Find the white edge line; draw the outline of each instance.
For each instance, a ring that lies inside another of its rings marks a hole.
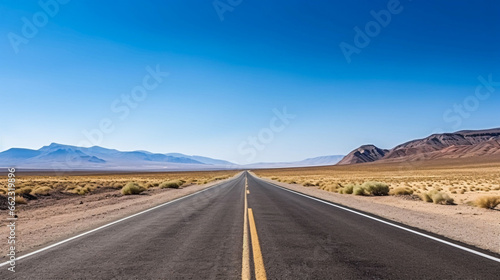
[[[331,206],[362,216],[394,227],[400,229],[404,230],[423,237],[445,244],[479,256],[495,261],[500,263],[500,258],[497,258],[463,246],[452,243],[448,241],[437,238],[402,226],[380,219],[371,216],[336,204],[327,202],[323,200],[304,194],[294,191],[288,189],[277,185],[273,183],[269,182],[257,177],[259,179],[276,187],[289,192],[318,201]]]
[[[14,262],[36,254],[47,250],[68,242],[81,237],[100,230],[110,226],[145,213],[149,212],[156,209],[178,201],[198,194],[216,187],[229,182],[236,179],[237,177],[232,179],[225,182],[221,182],[215,185],[202,190],[196,192],[167,202],[153,207],[120,219],[88,231],[69,238],[58,242],[48,246],[22,256],[15,258]],[[10,263],[11,261],[0,263],[0,268]]]

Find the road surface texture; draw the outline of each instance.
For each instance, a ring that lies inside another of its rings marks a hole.
[[[430,233],[426,234],[474,251],[470,252],[418,234],[381,222],[382,218],[372,219],[283,189],[244,172],[233,179],[198,193],[154,209],[18,260],[15,273],[8,271],[8,265],[0,266],[0,279],[239,279],[248,277],[252,279],[330,279],[500,279],[500,269],[499,256]],[[476,253],[490,255],[489,259]]]

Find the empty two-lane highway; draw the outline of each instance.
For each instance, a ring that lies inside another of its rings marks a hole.
[[[255,279],[498,279],[500,272],[499,256],[488,253],[491,258],[484,257],[484,251],[454,242],[458,247],[447,244],[443,237],[431,235],[435,240],[378,220],[282,189],[244,172],[233,179],[196,194],[167,204],[18,260],[15,273],[9,272],[6,265],[0,267],[0,279],[239,279],[248,277]]]

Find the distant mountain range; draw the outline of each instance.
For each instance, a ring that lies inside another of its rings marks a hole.
[[[228,169],[268,168],[287,167],[302,167],[307,166],[330,165],[336,164],[344,156],[327,156],[307,159],[302,161],[295,162],[273,163],[259,163],[247,165],[239,165],[228,161],[200,156],[192,156],[179,153],[168,153],[164,154],[145,151],[134,151],[126,152],[95,146],[88,148],[53,143],[37,150],[18,148],[12,148],[0,153],[0,167],[15,167],[36,170],[116,170],[131,171],[135,170],[142,171],[160,171]]]
[[[379,148],[373,145],[364,145],[352,151],[338,163],[339,165],[365,163],[370,162],[387,162],[410,161],[429,160],[443,158],[467,158],[500,155],[500,128],[484,130],[466,130],[453,133],[434,134],[422,139],[413,140],[397,146],[389,150]]]
[[[14,167],[37,170],[94,170],[105,171],[109,170],[132,171],[162,171],[234,169],[278,168],[357,164],[375,162],[392,162],[429,160],[443,158],[465,158],[489,156],[500,156],[500,128],[494,129],[460,131],[453,133],[434,134],[428,137],[407,142],[390,149],[382,149],[372,145],[364,145],[354,150],[345,156],[335,155],[317,157],[295,162],[265,162],[243,165],[239,165],[228,161],[200,156],[192,156],[179,153],[153,153],[146,151],[131,151],[127,152],[104,148],[97,146],[87,148],[53,143],[37,150],[18,148],[12,148],[0,153],[0,167]]]
[[[0,153],[0,166],[16,166],[28,169],[53,169],[74,170],[87,169],[105,170],[109,169],[114,170],[186,170],[209,169],[224,167],[231,168],[237,165],[227,161],[198,156],[190,156],[177,153],[167,154],[153,153],[146,151],[134,151],[126,152],[95,146],[88,148],[53,143],[36,150],[17,148],[12,148]]]
[[[301,161],[293,162],[270,162],[268,163],[264,162],[252,164],[244,165],[244,167],[248,169],[255,168],[279,168],[296,167],[319,166],[333,165],[338,163],[345,156],[341,155],[331,155],[329,156],[322,156],[313,158],[309,158]]]

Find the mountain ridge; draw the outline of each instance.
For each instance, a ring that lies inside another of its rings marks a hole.
[[[339,163],[339,165],[364,163],[373,162],[387,162],[429,160],[441,158],[454,158],[477,157],[492,155],[500,155],[500,128],[492,128],[494,129],[474,130],[464,130],[451,133],[447,133],[433,134],[424,138],[412,140],[400,144],[389,150],[381,149],[373,145],[372,150],[380,150],[385,151],[382,156],[367,157],[362,155],[359,151],[366,145],[360,147],[352,151],[343,159]]]
[[[293,162],[274,162],[239,165],[228,161],[195,155],[187,155],[180,153],[154,153],[142,150],[132,151],[122,151],[95,146],[89,147],[80,147],[55,143],[51,143],[50,145],[44,146],[37,150],[21,148],[12,148],[0,153],[0,166],[9,167],[13,166],[37,170],[48,170],[52,169],[65,170],[134,170],[142,171],[147,170],[187,170],[234,169],[259,168],[297,167],[331,165],[336,164],[344,155],[324,156],[306,159],[301,161]]]

